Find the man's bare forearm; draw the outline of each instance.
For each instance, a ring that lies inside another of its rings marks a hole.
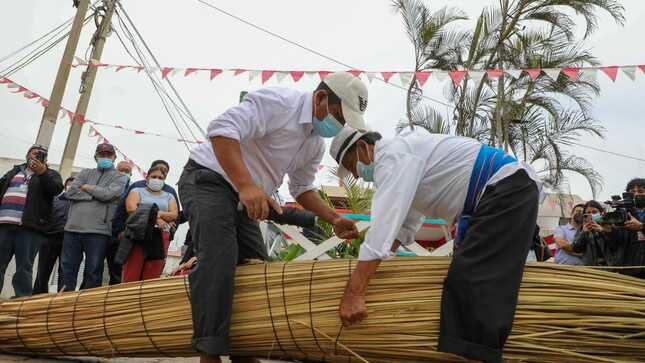
[[[370,261],[359,261],[354,271],[351,276],[349,281],[346,287],[345,294],[349,294],[353,295],[364,296],[366,290],[372,277],[377,270],[382,260],[372,260]]]
[[[335,220],[341,216],[337,212],[326,205],[315,190],[305,192],[297,197],[297,202],[306,209],[316,214],[320,218],[325,221],[333,224],[334,220]]]
[[[224,171],[235,187],[239,190],[246,186],[254,184],[251,176],[243,160],[239,141],[229,138],[220,136],[216,136],[211,138],[212,147],[219,163]]]

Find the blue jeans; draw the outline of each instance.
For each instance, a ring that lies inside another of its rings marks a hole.
[[[92,288],[101,286],[106,246],[110,237],[106,235],[87,233],[65,232],[64,237],[61,257],[61,261],[63,272],[63,282],[65,291],[73,291],[76,289],[78,273],[80,264],[85,253],[85,265],[83,279],[85,283],[83,288]]]
[[[37,253],[46,236],[39,232],[16,225],[11,225],[5,224],[0,226],[0,292],[3,286],[5,271],[12,258],[15,254],[16,266],[16,271],[12,279],[12,283],[16,297],[28,296],[32,296],[32,280],[33,264]]]

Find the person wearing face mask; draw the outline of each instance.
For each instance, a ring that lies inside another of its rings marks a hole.
[[[280,205],[269,195],[280,187],[285,176],[289,177],[290,193],[298,203],[332,225],[337,236],[344,238],[352,238],[358,235],[354,221],[341,217],[321,200],[313,183],[324,153],[324,138],[334,137],[345,124],[365,129],[363,117],[368,101],[367,89],[361,80],[348,72],[328,74],[312,93],[283,88],[265,88],[246,94],[240,103],[215,118],[208,126],[208,141],[193,149],[179,182],[179,194],[188,218],[196,255],[199,262],[196,269],[189,275],[194,332],[193,348],[201,353],[201,362],[220,362],[219,356],[228,354],[230,349],[229,336],[230,315],[232,310],[235,267],[238,262],[250,258],[267,260],[268,256],[257,221],[268,218],[270,207],[281,213]],[[234,362],[244,361],[234,357]]]
[[[569,265],[582,265],[584,264],[579,255],[572,251],[571,245],[577,233],[583,227],[583,218],[584,204],[578,204],[572,209],[569,223],[557,227],[554,233],[555,242],[557,246],[556,248],[555,263]]]
[[[601,225],[605,211],[603,207],[599,202],[593,200],[586,203],[584,209],[582,230],[576,236],[571,246],[574,252],[582,254],[581,258],[585,266],[600,266],[617,265],[609,252],[609,245],[611,241],[611,229],[605,228]]]
[[[539,201],[543,196],[541,182],[533,170],[502,151],[482,144],[473,139],[443,134],[431,134],[422,128],[406,129],[391,140],[381,140],[380,134],[345,127],[332,142],[329,154],[339,163],[339,177],[350,173],[375,185],[371,209],[371,226],[360,248],[359,261],[352,274],[340,303],[339,316],[346,327],[367,318],[365,295],[370,280],[382,260],[393,257],[398,247],[415,241],[415,235],[427,217],[444,219],[450,223],[458,221],[458,234],[453,257],[444,285],[442,299],[438,350],[485,362],[501,362],[504,345],[511,329],[526,257],[532,245]]]
[[[114,164],[116,157],[114,146],[107,143],[101,143],[96,147],[95,158],[97,164],[96,168],[82,170],[64,195],[71,203],[70,210],[65,229],[62,252],[63,282],[66,291],[75,291],[77,284],[77,277],[80,264],[85,254],[85,267],[83,279],[83,288],[91,288],[101,286],[106,247],[110,238],[112,229],[111,223],[115,208],[128,180],[127,176],[120,173],[115,169]]]
[[[62,191],[63,186],[60,174],[47,166],[47,148],[40,145],[33,145],[28,150],[25,163],[17,165],[0,178],[0,291],[2,291],[6,269],[11,260],[15,255],[16,269],[12,279],[15,297],[31,296],[32,292],[33,263],[42,243],[45,243],[54,198]]]
[[[177,219],[178,213],[177,200],[169,193],[162,190],[165,184],[166,170],[160,164],[148,170],[145,187],[137,188],[130,191],[126,199],[126,207],[128,214],[134,213],[141,204],[155,204],[159,207],[155,225],[155,233],[152,233],[149,239],[133,246],[129,256],[123,266],[122,282],[128,282],[159,278],[163,270],[165,259],[170,241],[171,224]],[[163,252],[163,258],[149,258],[150,254],[146,252],[160,247]]]

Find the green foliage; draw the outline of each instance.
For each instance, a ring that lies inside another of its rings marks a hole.
[[[576,83],[563,75],[554,80],[544,73],[534,81],[524,72],[517,79],[506,75],[497,80],[489,79],[486,74],[481,80],[467,79],[457,88],[449,81],[446,92],[449,100],[455,106],[452,125],[430,106],[422,104],[422,91],[414,81],[408,90],[407,119],[397,126],[398,131],[407,125],[417,125],[436,133],[452,133],[475,138],[484,143],[507,148],[527,163],[541,163],[547,166],[539,170],[544,181],[557,191],[568,182],[565,174],[573,172],[586,178],[594,195],[603,186],[601,177],[586,160],[571,155],[567,150],[583,133],[602,137],[604,130],[599,122],[591,116],[591,104],[600,91],[596,80],[583,76]],[[421,0],[399,0],[393,2],[395,10],[403,17],[405,30],[414,48],[416,71],[429,68],[483,70],[494,68],[505,69],[579,67],[599,64],[589,47],[584,44],[587,37],[598,28],[598,12],[607,12],[619,25],[624,23],[624,8],[617,0],[531,0],[515,1],[501,0],[497,5],[484,8],[472,32],[456,29],[457,21],[465,19],[461,11],[453,8],[433,11]],[[584,22],[584,35],[576,37],[577,26]]]
[[[295,259],[306,252],[306,250],[301,246],[297,244],[290,244],[286,249],[282,250],[279,254],[279,259],[280,261],[289,262]]]

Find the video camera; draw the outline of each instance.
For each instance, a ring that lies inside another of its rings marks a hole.
[[[637,209],[645,208],[645,196],[640,195],[636,196],[632,193],[625,192],[627,193],[622,193],[622,196],[611,196],[612,200],[604,202],[606,204],[615,210],[614,211],[606,213],[603,218],[602,223],[618,227],[624,227],[627,220],[629,220],[629,214],[635,215]]]

